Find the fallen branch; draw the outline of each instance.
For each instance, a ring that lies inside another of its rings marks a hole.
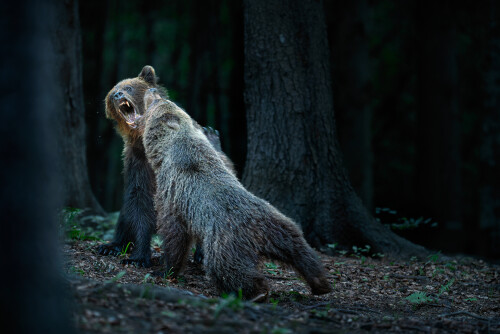
[[[478,320],[489,322],[490,320],[490,319],[465,311],[457,311],[459,312],[455,312],[446,314],[439,315],[442,317],[446,317],[459,316],[461,315],[466,316],[477,319]]]

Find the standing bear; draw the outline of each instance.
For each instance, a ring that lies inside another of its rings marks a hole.
[[[142,138],[144,127],[144,116],[146,111],[144,107],[144,96],[146,91],[151,88],[155,88],[162,97],[167,98],[167,92],[158,85],[158,80],[153,67],[145,65],[137,77],[122,80],[111,89],[105,98],[106,117],[115,121],[116,127],[124,142],[124,178],[125,184],[123,205],[119,217],[113,241],[99,247],[99,254],[104,255],[118,255],[125,249],[129,243],[133,243],[133,250],[131,256],[121,262],[126,263],[132,263],[147,267],[151,266],[151,238],[156,229],[156,215],[153,200],[155,189],[155,178],[152,170],[146,158]],[[217,132],[203,128],[204,133],[231,171],[235,174],[233,164],[221,151],[219,138]],[[194,258],[201,262],[202,255],[199,247]]]
[[[170,101],[163,98],[156,89],[149,89],[144,97],[146,111],[143,141],[147,158],[156,176],[156,186],[155,205],[158,216],[159,233],[163,240],[167,271],[176,275],[182,270],[193,241],[200,241],[204,252],[203,264],[208,275],[220,292],[235,292],[241,289],[244,297],[248,299],[267,294],[268,289],[264,276],[257,270],[262,258],[280,261],[295,268],[310,286],[313,294],[324,294],[331,291],[324,269],[314,251],[306,242],[299,227],[270,204],[248,192],[224,163],[222,159],[190,116]]]

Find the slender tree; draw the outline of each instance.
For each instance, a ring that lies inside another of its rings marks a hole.
[[[77,0],[70,0],[63,2],[57,2],[55,8],[57,19],[51,26],[52,40],[55,52],[55,58],[56,70],[51,78],[64,91],[64,98],[59,107],[62,111],[57,121],[64,140],[60,140],[57,146],[61,154],[61,168],[60,172],[64,180],[63,184],[64,190],[64,205],[73,207],[90,209],[97,214],[105,214],[103,210],[93,194],[88,177],[86,151],[85,112],[82,85],[81,39]]]
[[[0,329],[20,333],[72,333],[61,271],[61,263],[57,233],[57,211],[61,203],[60,183],[61,175],[57,171],[58,152],[55,148],[64,139],[58,136],[59,119],[63,94],[54,77],[58,70],[48,26],[61,18],[54,9],[55,1],[27,1],[5,1],[0,3],[0,19],[2,26],[0,33],[0,41],[5,47],[0,56],[0,103],[2,110],[0,129],[4,139],[0,148],[2,159],[0,177],[2,186],[0,205],[3,222],[0,236],[1,266],[2,270],[0,289]]]
[[[251,191],[268,200],[300,224],[308,241],[316,247],[335,242],[345,246],[370,244],[377,251],[405,256],[425,254],[425,249],[400,238],[378,222],[369,214],[352,188],[343,165],[336,137],[328,47],[322,1],[280,0],[245,0],[244,5],[245,45],[245,96],[248,130],[248,142],[247,161],[243,177],[244,183]]]

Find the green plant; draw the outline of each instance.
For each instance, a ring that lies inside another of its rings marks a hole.
[[[431,262],[436,263],[438,262],[440,257],[441,251],[436,252],[438,253],[432,254],[427,257],[430,260],[427,263]]]
[[[293,331],[289,329],[286,328],[276,327],[271,330],[271,333],[274,334],[284,334],[293,333]]]
[[[412,304],[416,305],[420,305],[432,302],[434,301],[431,297],[427,296],[428,295],[424,292],[416,292],[404,298]]]
[[[125,256],[127,253],[131,244],[132,246],[134,245],[133,242],[128,242],[126,246],[123,248],[122,249],[120,253],[120,256]]]
[[[365,247],[363,248],[355,246],[352,246],[353,252],[355,255],[360,256],[362,254],[366,254],[370,252],[371,246],[369,245],[365,245]]]
[[[82,276],[84,276],[85,272],[84,270],[80,268],[76,268],[75,266],[71,266],[69,271],[74,272],[72,273],[76,273]]]
[[[115,276],[109,280],[105,281],[105,283],[114,283],[118,281],[120,279],[126,274],[126,271],[122,271],[120,272]]]
[[[455,279],[453,278],[446,284],[441,286],[437,295],[436,301],[444,292],[445,292],[449,290],[452,284],[454,283]]]
[[[396,230],[405,230],[414,229],[425,225],[434,228],[438,226],[438,223],[431,218],[422,218],[424,217],[414,218],[400,217],[396,218],[398,212],[389,208],[384,208],[376,207],[375,210],[375,216],[384,215],[388,219],[392,220],[395,219],[395,222],[391,223],[383,223],[389,225],[391,229]],[[376,219],[380,222],[382,218],[376,217]]]
[[[437,292],[436,298],[433,298],[429,296],[424,292],[416,292],[405,298],[407,300],[411,303],[416,305],[420,305],[432,302],[438,302],[440,297],[444,292],[448,291],[456,279],[452,278],[449,282],[441,286],[438,293]]]
[[[69,207],[64,207],[61,214],[62,216],[63,222],[67,224],[74,224],[76,221],[76,217],[80,214],[82,210],[77,208]]]
[[[215,309],[214,318],[216,319],[220,316],[221,312],[225,309],[229,309],[237,311],[242,309],[244,305],[242,301],[242,290],[240,289],[239,288],[238,295],[236,295],[232,293],[228,295],[229,294],[223,294],[219,301]]]
[[[281,273],[278,269],[278,265],[277,265],[273,263],[265,263],[266,271],[267,272],[272,275],[276,275]]]
[[[162,282],[167,286],[168,286],[170,282],[174,277],[173,278],[174,274],[173,267],[171,267],[167,270],[169,271],[164,272],[159,275],[160,276],[162,277]]]
[[[447,263],[446,263],[445,267],[451,271],[453,272],[457,270],[457,269],[454,265],[453,263],[449,262]]]
[[[64,232],[64,236],[72,240],[78,240],[82,241],[87,240],[101,240],[101,238],[91,229],[93,228],[87,227],[84,231],[81,225],[81,221],[78,217],[82,211],[81,209],[70,207],[66,207],[59,213],[60,221],[61,231]],[[84,218],[81,219],[84,221]]]
[[[326,305],[326,309],[324,310],[320,310],[314,309],[309,312],[314,315],[317,318],[329,318],[329,314],[330,304]]]
[[[143,283],[148,283],[148,282],[150,279],[151,277],[151,275],[152,274],[148,273],[144,276],[143,281]]]
[[[276,308],[279,302],[279,299],[270,298],[270,301],[273,306],[273,309],[277,309]]]

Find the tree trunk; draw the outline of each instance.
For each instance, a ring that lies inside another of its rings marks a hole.
[[[60,150],[61,174],[63,178],[64,196],[64,205],[84,209],[90,209],[94,213],[104,215],[105,213],[96,199],[91,189],[88,175],[86,153],[85,110],[83,100],[81,65],[81,39],[77,0],[70,0],[63,2],[58,2],[55,7],[57,19],[51,26],[52,38],[55,51],[55,62],[57,70],[51,78],[60,87],[64,90],[64,98],[58,107],[63,111],[59,114],[58,124],[62,133],[62,137],[57,146]]]
[[[0,41],[4,48],[0,55],[0,104],[2,108],[2,120],[0,128],[4,140],[0,149],[2,158],[0,177],[1,186],[0,205],[3,221],[0,237],[0,266],[2,270],[0,289],[0,328],[18,333],[73,333],[70,323],[70,318],[61,271],[61,260],[57,235],[57,211],[60,206],[60,174],[56,170],[59,156],[54,148],[65,138],[56,137],[58,127],[57,120],[61,113],[62,95],[53,77],[57,71],[48,26],[61,18],[53,11],[55,2],[28,1],[4,1],[0,3],[0,19],[2,26],[0,33]]]
[[[261,0],[246,0],[244,4],[245,42],[245,98],[247,114],[248,138],[247,161],[243,177],[244,184],[254,193],[266,199],[300,224],[309,243],[316,247],[336,242],[343,246],[370,244],[374,250],[388,254],[405,256],[425,254],[425,249],[402,239],[374,220],[364,207],[352,188],[343,165],[336,138],[330,71],[329,56],[322,2],[311,1]]]
[[[482,141],[480,149],[481,174],[480,189],[480,227],[481,231],[486,238],[481,238],[481,248],[488,254],[495,256],[500,255],[500,134],[500,20],[500,6],[494,1],[489,1],[489,11],[490,19],[488,29],[488,43],[484,77],[484,90],[486,95],[484,101],[485,116],[483,120],[482,131]]]
[[[419,39],[418,48],[419,52],[418,65],[418,112],[417,159],[417,181],[416,186],[418,207],[425,216],[435,219],[449,229],[456,230],[462,228],[461,197],[461,186],[460,127],[460,117],[458,107],[457,65],[455,47],[455,30],[453,19],[455,3],[448,1],[419,1],[417,22]]]
[[[368,209],[373,209],[373,194],[374,190],[373,179],[372,121],[372,108],[370,104],[370,85],[371,69],[367,31],[367,24],[369,17],[369,8],[366,0],[346,1],[327,2],[328,10],[334,12],[331,16],[333,21],[329,26],[329,37],[332,42],[332,49],[336,51],[332,56],[332,64],[335,64],[333,72],[334,77],[335,107],[338,129],[339,144],[343,154],[345,164],[352,186]]]

